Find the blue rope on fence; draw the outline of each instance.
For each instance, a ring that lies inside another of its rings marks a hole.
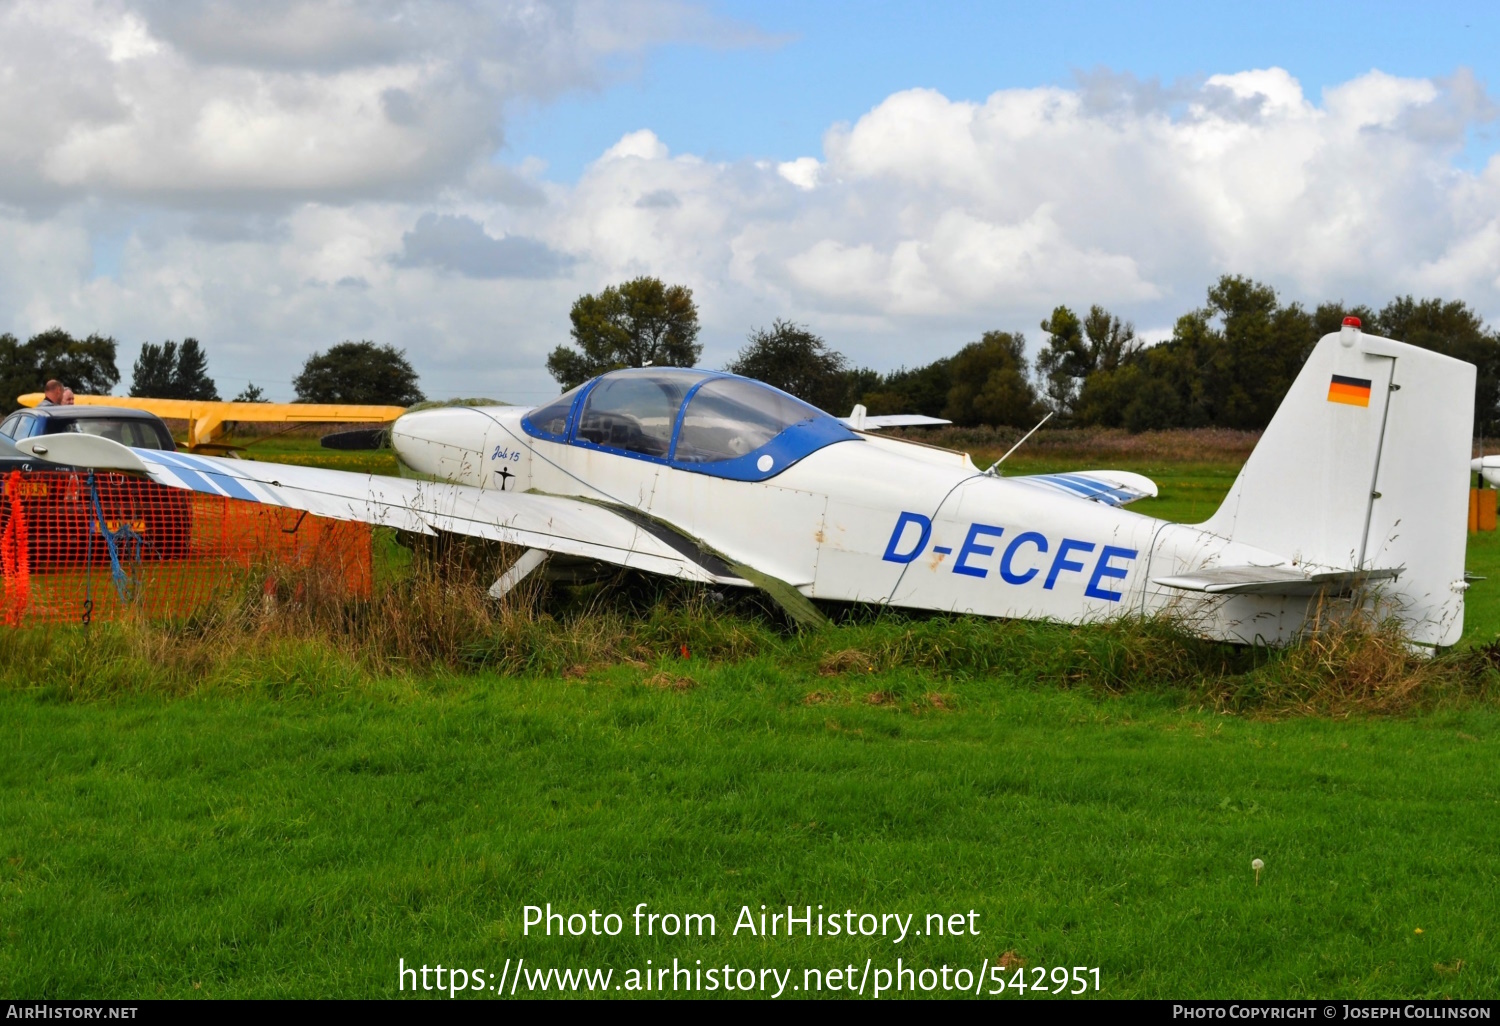
[[[124,544],[134,543],[134,561],[139,563],[142,556],[142,547],[145,540],[122,516],[117,529],[111,531],[104,517],[93,472],[88,475],[89,492],[97,527],[105,542],[109,557],[113,584],[122,603],[131,601],[132,581],[125,571],[120,560],[119,551]]]

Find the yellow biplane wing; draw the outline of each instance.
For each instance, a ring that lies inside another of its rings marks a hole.
[[[226,422],[309,423],[380,423],[393,421],[407,411],[403,407],[379,405],[233,402],[84,395],[76,395],[76,405],[111,406],[145,410],[165,419],[188,421],[188,448],[215,447]],[[31,407],[38,406],[44,397],[41,392],[18,396],[20,405]]]

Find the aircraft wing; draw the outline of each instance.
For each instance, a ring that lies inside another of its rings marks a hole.
[[[747,585],[716,557],[668,529],[597,504],[556,496],[504,492],[461,485],[129,447],[100,437],[81,434],[59,434],[24,440],[16,448],[30,453],[29,445],[40,444],[47,459],[77,466],[139,474],[165,486],[302,511],[334,519],[357,521],[428,535],[447,531],[546,552],[594,559],[624,567],[707,583]]]
[[[383,423],[393,421],[407,411],[403,407],[378,405],[244,402],[234,402],[83,395],[76,395],[76,405],[121,407],[144,410],[164,419],[186,420],[189,425],[189,444],[193,446],[212,445],[226,422],[311,423]],[[35,407],[43,400],[42,392],[18,396],[18,401],[22,406]]]
[[[1154,482],[1142,475],[1124,471],[1102,470],[1089,470],[1053,474],[1006,477],[1007,481],[1027,484],[1057,493],[1120,507],[1142,498],[1157,497],[1158,489]]]
[[[404,407],[381,405],[247,402],[165,399],[134,397],[100,396],[83,394],[75,397],[76,405],[105,406],[145,410],[165,419],[199,420],[211,417],[217,421],[294,422],[390,422],[406,412]],[[36,407],[44,397],[40,392],[18,396],[18,402],[23,406]]]

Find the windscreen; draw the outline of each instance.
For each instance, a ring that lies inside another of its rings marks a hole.
[[[707,383],[695,394],[686,411],[674,458],[683,462],[714,462],[736,458],[760,448],[792,425],[827,415],[808,404],[756,382],[733,378],[724,378]]]
[[[581,385],[568,391],[556,400],[529,413],[526,419],[532,428],[541,432],[558,436],[566,435],[568,417],[574,400],[583,386]]]
[[[580,415],[576,435],[579,440],[654,457],[665,457],[668,453],[676,417],[687,391],[704,377],[701,372],[683,371],[633,372],[605,375],[593,388]]]

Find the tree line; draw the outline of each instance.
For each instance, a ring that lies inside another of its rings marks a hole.
[[[42,391],[47,380],[57,379],[80,394],[109,395],[122,377],[116,363],[118,344],[115,338],[94,334],[78,339],[60,328],[52,328],[21,342],[12,333],[0,334],[0,405],[6,413],[16,408],[19,395]],[[401,349],[364,340],[346,341],[309,356],[293,382],[297,402],[410,406],[424,400],[417,374]],[[217,401],[222,397],[208,370],[206,351],[197,339],[189,337],[179,342],[144,343],[134,364],[129,395],[139,397]],[[231,402],[268,402],[263,390],[251,382]]]
[[[947,418],[962,426],[1031,426],[1050,411],[1061,424],[1123,428],[1133,432],[1176,427],[1264,428],[1319,338],[1338,329],[1345,316],[1359,316],[1366,330],[1471,362],[1479,368],[1474,433],[1500,435],[1500,336],[1462,301],[1395,297],[1377,311],[1365,305],[1282,303],[1273,288],[1243,276],[1225,275],[1207,290],[1205,304],[1178,317],[1169,339],[1146,346],[1129,323],[1096,304],[1081,315],[1060,305],[1041,323],[1040,347],[1032,360],[1022,331],[989,330],[951,355],[886,373],[855,365],[807,326],[783,319],[753,330],[726,370],[762,380],[839,415],[861,402],[871,414],[918,413]],[[644,276],[579,297],[570,310],[570,345],[559,345],[545,361],[548,370],[565,390],[606,371],[623,367],[696,365],[702,354],[699,319],[691,289]],[[55,327],[21,342],[12,334],[0,334],[0,403],[9,411],[20,394],[40,391],[53,377],[83,394],[109,394],[119,382],[116,339],[95,334],[78,339]],[[298,402],[357,403],[409,406],[424,399],[416,373],[402,350],[363,340],[343,342],[309,356],[293,382]],[[144,344],[132,369],[131,396],[219,400],[201,343],[190,339]],[[264,392],[251,383],[233,401],[264,401]]]
[[[1360,317],[1365,330],[1470,362],[1479,368],[1474,433],[1494,436],[1500,426],[1500,336],[1462,301],[1397,296],[1378,310],[1331,300],[1309,309],[1296,302],[1282,303],[1272,287],[1238,275],[1224,275],[1208,289],[1205,304],[1178,317],[1169,339],[1146,346],[1132,325],[1097,304],[1082,315],[1060,305],[1040,325],[1042,341],[1034,361],[1029,360],[1023,332],[990,330],[957,351],[925,364],[884,373],[854,365],[807,326],[780,319],[752,331],[727,370],[763,380],[837,415],[862,402],[871,414],[918,413],[949,419],[962,426],[1031,426],[1049,411],[1060,424],[1122,428],[1132,432],[1179,427],[1265,428],[1319,338],[1339,329],[1345,316]],[[697,314],[690,289],[644,277],[579,298],[570,313],[573,347],[557,346],[546,367],[566,390],[612,368],[639,366],[694,366],[701,355]]]

